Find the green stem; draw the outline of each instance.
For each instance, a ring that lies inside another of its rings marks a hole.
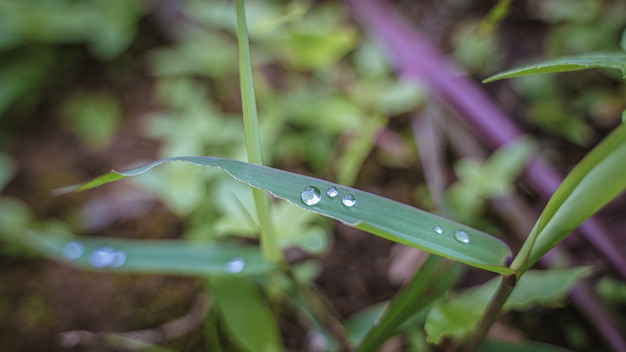
[[[467,342],[463,347],[463,352],[475,352],[482,342],[490,328],[497,318],[501,311],[504,304],[513,290],[515,282],[515,277],[513,276],[502,277],[502,278],[497,289],[480,321],[479,322],[477,327],[469,338]]]
[[[237,27],[237,31],[239,54],[239,66],[243,113],[245,136],[249,163],[263,164],[260,134],[255,98],[251,64],[249,43],[245,12],[245,5],[244,0],[236,0]],[[254,188],[253,193],[254,199],[261,230],[261,245],[264,255],[271,261],[277,262],[282,261],[284,257],[279,245],[272,222],[270,208],[270,202],[267,193],[261,190]]]

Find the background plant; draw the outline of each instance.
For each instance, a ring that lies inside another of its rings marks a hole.
[[[383,174],[371,165],[379,164],[399,174],[408,168],[413,175],[417,166],[409,115],[402,115],[406,111],[433,114],[437,105],[424,98],[425,90],[411,83],[395,83],[372,43],[358,41],[358,31],[342,17],[337,17],[339,6],[331,4],[309,8],[305,5],[274,5],[251,3],[249,7],[253,56],[255,60],[257,92],[261,118],[261,138],[267,141],[265,154],[273,166],[311,174],[349,185],[359,176],[363,187],[377,190],[379,186],[366,186]],[[231,3],[207,4],[191,2],[184,18],[197,22],[182,21],[169,35],[177,39],[174,47],[152,51],[148,60],[159,77],[156,86],[160,95],[162,110],[137,126],[144,126],[144,134],[160,138],[162,156],[186,154],[217,155],[243,159],[242,126],[239,118],[236,75],[233,7]],[[253,238],[256,232],[253,204],[246,188],[212,173],[177,165],[145,174],[138,185],[163,198],[169,209],[183,218],[178,229],[170,225],[159,231],[159,226],[132,231],[132,237],[141,232],[148,237],[184,237],[207,244],[239,241],[231,236]],[[400,199],[426,207],[438,204],[446,214],[466,214],[462,209],[475,209],[475,215],[463,220],[491,233],[509,232],[498,229],[498,221],[480,215],[484,210],[462,204],[470,197],[475,199],[472,204],[487,205],[485,199],[510,193],[505,180],[512,177],[527,158],[529,147],[520,146],[500,155],[519,155],[512,164],[499,163],[496,154],[486,163],[475,160],[481,153],[467,147],[470,139],[461,137],[458,127],[452,141],[463,141],[462,150],[474,152],[471,159],[458,162],[459,180],[444,200],[428,196],[424,185],[403,181],[395,192],[389,187],[390,194],[403,194]],[[244,293],[246,301],[285,307],[281,319],[302,311],[311,313],[309,329],[325,343],[331,343],[337,332],[328,332],[328,321],[319,320],[311,300],[289,293],[300,292],[290,280],[278,275],[255,280],[256,286],[238,282],[211,280],[209,293],[229,298],[227,287]],[[297,246],[314,255],[329,249],[329,223],[284,203],[275,205],[275,223],[282,227],[281,243],[285,246]],[[122,190],[101,195],[105,201],[88,203],[80,217],[67,210],[61,215],[75,232],[100,231],[107,226],[105,214],[116,214],[113,209],[131,201],[136,214],[155,207],[147,193]],[[154,148],[128,148],[114,142],[114,149],[102,150],[105,142],[91,143],[92,170],[79,171],[70,177],[47,173],[51,177],[32,189],[41,191],[81,180],[138,159],[155,159]],[[5,197],[6,220],[17,230],[36,227],[50,234],[67,232],[54,221],[34,221],[22,205]],[[219,333],[219,323],[232,332],[237,314],[223,314],[229,309],[226,301],[221,308],[218,303],[207,317],[207,336],[222,336],[222,344],[246,345],[251,337]],[[32,315],[30,326],[45,323],[46,309],[35,288],[20,305],[23,312],[40,311],[39,315]],[[309,260],[296,266],[296,274],[306,283],[315,278],[323,261]],[[29,202],[35,216],[53,219],[59,215],[45,209],[51,201],[39,196],[43,202]],[[348,332],[362,332],[370,326],[364,312],[349,319]],[[584,270],[572,270],[549,302],[554,302]],[[426,337],[419,330],[403,328],[398,331],[409,331],[406,344],[421,346]],[[82,132],[77,121],[69,124],[86,143],[93,138]],[[68,102],[65,114],[76,111],[85,117],[90,108],[77,108]],[[265,322],[276,316],[261,309],[250,308]],[[441,293],[447,290],[457,269],[453,269],[441,284]],[[489,188],[479,182],[481,174],[503,187]],[[221,49],[219,53],[212,52],[197,43],[215,43]],[[20,185],[14,181],[8,188],[8,195],[19,195]],[[445,133],[454,133],[453,122],[447,119]],[[19,173],[28,174],[28,166],[19,160]],[[106,104],[124,104],[124,98],[118,96]],[[453,304],[447,311],[455,314],[464,311]],[[437,333],[427,328],[429,342],[435,340]],[[23,256],[25,251],[11,240],[12,247]],[[18,126],[13,109],[9,126]],[[373,318],[382,306],[374,306],[369,317]],[[4,167],[7,180],[15,167]],[[92,111],[120,111],[95,106]],[[426,154],[428,147],[420,144],[420,155]],[[226,263],[238,256],[227,252]],[[391,318],[390,327],[405,317]],[[107,212],[98,211],[98,205],[108,205]],[[153,220],[154,224],[167,224],[167,220]],[[319,28],[329,28],[329,34],[320,33]],[[121,132],[134,130],[121,124]],[[83,226],[71,219],[83,218]],[[137,250],[149,248],[137,242]],[[78,202],[86,193],[71,198]],[[264,288],[260,298],[255,287]],[[412,302],[406,295],[399,302]],[[375,141],[378,146],[368,158]],[[193,30],[196,22],[204,28]],[[426,318],[417,316],[414,323]],[[410,197],[414,187],[416,198]],[[183,292],[183,288],[168,291]],[[385,115],[396,115],[390,120]],[[4,165],[15,165],[13,160]]]

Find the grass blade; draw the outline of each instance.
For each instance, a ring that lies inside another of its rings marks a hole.
[[[484,80],[483,83],[487,83],[503,79],[530,75],[573,71],[598,68],[618,69],[622,71],[622,75],[626,79],[626,53],[594,53],[590,54],[564,57],[515,68],[493,75]]]
[[[210,290],[213,297],[215,306],[219,309],[221,317],[225,322],[229,333],[234,337],[243,351],[258,351],[277,352],[283,350],[275,314],[271,311],[267,301],[263,299],[259,291],[250,280],[244,278],[231,276],[232,277],[214,277],[210,279]]]
[[[429,305],[437,298],[450,288],[459,276],[460,272],[458,264],[438,257],[430,256],[408,285],[393,299],[384,313],[366,335],[357,351],[361,352],[372,351],[378,351],[380,347],[387,339],[396,334],[399,326],[408,319]]]
[[[583,222],[615,197],[626,189],[626,149],[626,125],[622,124],[618,127],[586,156],[568,175],[549,201],[530,235],[511,267],[525,271]]]
[[[257,247],[246,247],[218,244],[212,244],[178,240],[134,240],[114,238],[99,238],[50,236],[29,231],[23,238],[24,244],[39,251],[49,257],[69,263],[87,269],[109,270],[117,272],[135,273],[156,272],[165,274],[186,275],[223,275],[264,273],[276,269],[275,265],[266,261]],[[103,248],[109,248],[115,251],[121,251],[125,257],[123,263],[118,267],[107,267],[99,268],[91,263],[92,257],[96,251]]]
[[[414,247],[480,268],[502,274],[509,274],[514,272],[504,264],[512,253],[505,243],[491,236],[469,227],[398,202],[363,191],[322,180],[264,166],[216,157],[200,156],[192,156],[163,159],[127,172],[111,172],[80,186],[64,190],[86,190],[110,182],[132,176],[138,175],[164,163],[176,161],[185,161],[200,166],[220,167],[236,179],[253,187],[271,192],[274,196],[288,201],[302,208],[343,222],[354,227],[390,240],[399,243]],[[301,196],[306,187],[314,187],[320,191],[321,202],[308,206],[303,201]],[[342,204],[342,197],[352,195],[357,202],[353,206],[349,207]],[[336,187],[339,196],[331,198],[324,193],[331,187]]]
[[[239,54],[239,67],[243,114],[246,145],[249,161],[256,164],[263,164],[262,150],[260,138],[260,132],[255,99],[251,60],[245,10],[245,4],[244,0],[236,0],[237,31]],[[261,230],[261,245],[263,252],[270,261],[278,262],[282,260],[283,256],[278,243],[278,239],[273,228],[270,207],[270,203],[267,195],[257,189],[252,189],[257,213]]]

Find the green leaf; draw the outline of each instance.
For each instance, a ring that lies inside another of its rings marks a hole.
[[[480,314],[473,310],[464,303],[456,300],[442,304],[437,304],[433,306],[428,315],[425,326],[425,330],[427,334],[427,342],[434,344],[439,344],[444,337],[449,336],[460,338],[465,336],[474,329],[480,316]]]
[[[275,315],[270,309],[258,290],[249,279],[231,276],[233,277],[214,277],[210,279],[211,292],[213,296],[215,304],[221,313],[222,318],[225,322],[229,332],[246,351],[266,351],[271,352],[284,350],[280,338]]]
[[[275,266],[265,260],[257,247],[245,247],[212,243],[203,243],[179,240],[135,240],[111,238],[66,237],[47,235],[28,231],[22,238],[23,244],[39,251],[50,257],[81,267],[89,269],[96,269],[90,262],[91,257],[95,251],[105,248],[123,253],[125,260],[122,265],[116,268],[98,268],[98,270],[108,270],[118,272],[134,273],[155,272],[166,274],[189,275],[216,275],[255,274],[275,270]],[[68,253],[78,253],[77,258],[73,260],[68,259]]]
[[[348,225],[393,241],[417,248],[480,268],[502,274],[514,273],[511,269],[505,266],[505,262],[511,253],[509,248],[501,241],[491,236],[469,227],[386,198],[356,189],[314,178],[268,167],[222,158],[203,156],[164,158],[163,159],[123,173],[113,171],[80,186],[66,188],[61,191],[86,190],[107,183],[138,175],[166,162],[185,161],[200,166],[212,166],[221,168],[236,179],[253,187],[271,192],[274,196],[288,201],[302,208],[343,222]],[[300,197],[306,187],[314,187],[322,193],[322,200],[315,205],[307,206]],[[351,207],[344,206],[341,199],[346,195],[355,196],[356,204]],[[458,231],[464,231],[469,237],[469,244],[456,240],[454,234]],[[336,187],[340,194],[334,198],[328,197],[325,193],[330,187]],[[435,227],[441,227],[442,235],[435,232]]]
[[[382,316],[377,320],[377,324],[372,326],[359,347],[358,351],[378,351],[380,347],[387,339],[396,334],[400,325],[408,319],[428,306],[437,298],[441,296],[445,291],[449,289],[459,276],[460,272],[458,264],[434,256],[430,256],[411,281],[391,302]]]
[[[504,306],[505,311],[512,310],[523,311],[537,305],[550,306],[560,306],[569,291],[576,283],[581,278],[589,275],[592,270],[588,267],[576,267],[568,269],[534,270],[528,272],[521,278]]]
[[[473,331],[477,323],[495,292],[500,278],[495,278],[483,284],[464,291],[451,300],[438,302],[431,308],[426,321],[427,340],[432,343],[439,343],[445,336],[463,337]],[[590,270],[587,266],[568,269],[540,270],[527,272],[519,281],[503,307],[503,311],[517,310],[523,311],[537,305],[550,306],[557,306],[561,304],[569,291],[580,278],[589,274]]]
[[[626,147],[626,125],[622,124],[618,127],[587,155],[570,173],[565,179],[549,201],[530,235],[511,267],[524,271],[529,268],[546,253],[555,246],[584,221],[623,191],[626,187]]]
[[[534,64],[520,67],[505,71],[492,76],[484,80],[483,83],[492,82],[498,80],[509,78],[539,74],[574,71],[587,69],[602,68],[618,69],[622,71],[622,75],[626,80],[626,54],[622,53],[594,53],[590,54],[564,57],[545,61]]]
[[[263,164],[263,160],[260,136],[260,131],[255,99],[251,60],[246,19],[245,0],[236,0],[237,30],[237,37],[239,54],[240,89],[241,93],[247,157],[250,162],[258,164]],[[267,196],[257,189],[252,190],[260,227],[261,243],[262,250],[266,257],[275,262],[283,260],[283,254],[280,249],[273,227],[271,216],[271,204]]]

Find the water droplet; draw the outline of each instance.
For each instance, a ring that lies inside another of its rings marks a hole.
[[[303,190],[301,194],[301,198],[304,203],[309,206],[315,205],[321,201],[321,194],[320,190],[316,187],[312,186],[308,186]]]
[[[347,194],[342,198],[342,202],[344,206],[348,207],[352,207],[356,204],[356,200],[354,196],[351,194]]]
[[[226,263],[226,270],[231,273],[239,273],[244,269],[245,265],[245,261],[242,257],[238,257]]]
[[[443,234],[443,230],[441,226],[435,226],[434,230],[436,234],[440,235]]]
[[[114,268],[118,268],[122,266],[126,261],[126,254],[122,251],[119,250],[114,253],[114,257],[111,264],[110,263],[110,267]]]
[[[470,242],[470,238],[467,232],[466,232],[462,230],[458,230],[454,232],[454,238],[458,241],[462,243],[469,244]]]
[[[104,268],[108,267],[115,268],[121,267],[126,261],[126,254],[122,251],[116,250],[110,247],[105,246],[97,249],[92,252],[89,257],[89,262],[93,267],[100,268]]]
[[[114,261],[116,256],[116,252],[113,248],[109,247],[100,247],[92,252],[89,257],[89,262],[93,267],[100,268],[104,268],[110,266]]]
[[[79,258],[83,255],[84,251],[84,247],[82,243],[77,241],[73,241],[66,244],[63,249],[63,254],[67,259],[71,260],[75,260]]]
[[[327,190],[326,194],[330,197],[333,198],[335,198],[339,193],[339,192],[336,187],[332,186]]]

